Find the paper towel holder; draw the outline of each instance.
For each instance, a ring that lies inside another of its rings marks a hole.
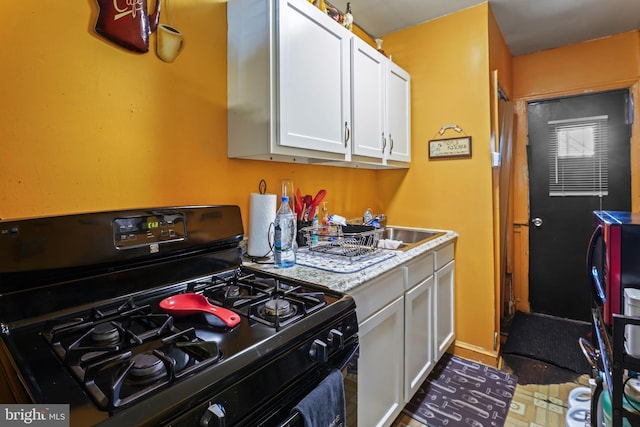
[[[260,179],[258,187],[259,193],[251,193],[249,216],[249,232],[246,256],[251,258],[253,262],[259,262],[259,260],[266,260],[273,251],[274,218],[275,218],[277,202],[275,194],[266,194],[267,185],[265,179]]]
[[[248,252],[245,252],[244,256],[248,259],[253,263],[258,264],[273,264],[273,258],[270,256],[273,252],[273,243],[272,239],[274,231],[274,223],[272,222],[269,226],[268,233],[269,247],[269,251],[265,255],[261,256],[249,255]]]

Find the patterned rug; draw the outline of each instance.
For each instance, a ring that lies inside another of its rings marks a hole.
[[[511,402],[516,389],[517,376],[489,366],[445,353],[427,379],[404,409],[406,414],[430,427],[462,427],[501,427],[505,425]]]

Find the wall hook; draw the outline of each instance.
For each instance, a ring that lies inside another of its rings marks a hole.
[[[458,133],[462,133],[462,129],[456,124],[447,124],[442,126],[439,132],[440,135],[443,135],[446,130],[451,129],[452,129]]]

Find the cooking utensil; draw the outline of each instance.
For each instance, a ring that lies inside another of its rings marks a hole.
[[[297,220],[300,221],[302,220],[303,212],[303,203],[300,189],[298,188],[297,187],[295,194],[295,211],[297,216]]]
[[[303,212],[303,220],[306,221],[311,220],[313,219],[309,217],[309,211],[313,202],[313,199],[311,195],[308,194],[303,197],[303,203],[304,207]]]
[[[234,312],[225,308],[216,306],[209,303],[207,298],[201,294],[187,293],[176,295],[163,299],[159,305],[161,309],[174,316],[186,316],[201,313],[208,313],[213,315],[220,319],[227,327],[232,328],[240,323],[240,316]]]
[[[327,194],[327,190],[321,189],[316,195],[312,201],[310,210],[309,217],[312,220],[318,207]]]

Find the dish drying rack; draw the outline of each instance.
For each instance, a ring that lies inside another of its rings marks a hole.
[[[370,226],[352,225],[343,226],[337,225],[325,225],[316,227],[305,227],[301,229],[310,252],[320,253],[347,257],[352,261],[372,253],[378,249],[378,242],[384,230]]]

